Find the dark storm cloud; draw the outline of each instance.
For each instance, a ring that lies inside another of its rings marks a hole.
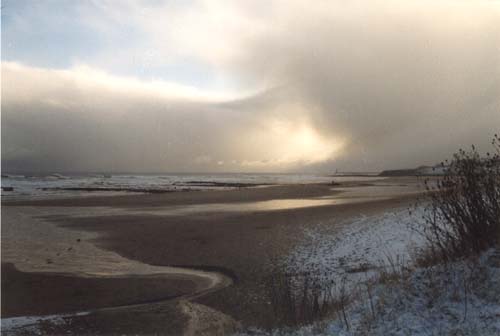
[[[396,6],[391,2],[378,2],[376,7],[355,1],[352,5],[335,5],[309,15],[306,10],[300,17],[291,15],[297,22],[288,24],[286,30],[278,30],[253,42],[253,53],[239,65],[247,76],[270,76],[274,82],[290,87],[290,96],[299,96],[309,107],[310,114],[317,128],[325,133],[350,139],[342,160],[337,158],[337,164],[369,169],[396,166],[400,167],[439,161],[460,147],[472,144],[485,145],[500,127],[500,11],[497,3],[490,5],[454,2],[438,2],[434,5],[424,1],[420,3],[410,2]]]
[[[348,170],[376,170],[393,167],[408,167],[439,162],[459,148],[473,143],[485,149],[492,134],[500,131],[500,4],[496,2],[441,1],[317,2],[315,6],[297,1],[276,1],[269,5],[257,2],[251,8],[238,2],[211,2],[195,1],[188,11],[175,12],[170,29],[176,32],[173,40],[164,41],[161,21],[173,12],[155,8],[154,15],[133,20],[152,36],[152,40],[168,55],[172,50],[232,79],[240,85],[257,88],[253,94],[225,95],[197,90],[159,81],[151,82],[109,75],[94,68],[44,69],[2,62],[2,169],[29,170],[191,171],[272,171],[295,170],[330,171],[336,168]]]

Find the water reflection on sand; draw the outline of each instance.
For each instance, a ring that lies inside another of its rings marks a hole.
[[[254,212],[271,211],[314,207],[352,203],[361,201],[347,198],[335,198],[329,197],[327,198],[293,199],[279,199],[263,201],[251,202],[224,203],[206,204],[200,204],[181,206],[172,206],[157,208],[138,209],[129,211],[138,214],[149,214],[165,216],[178,216],[195,214],[200,213],[227,212]]]
[[[81,208],[5,207],[2,211],[2,262],[14,263],[18,270],[26,272],[64,273],[87,277],[106,277],[158,275],[174,275],[180,278],[185,277],[197,277],[206,280],[208,287],[219,281],[212,273],[173,267],[148,265],[138,261],[128,259],[114,252],[100,248],[92,243],[100,234],[83,231],[69,230],[49,221],[42,219],[48,215],[56,213],[73,218],[77,211],[81,212],[85,210]]]
[[[342,193],[339,195],[343,198],[352,198],[375,199],[394,197],[417,194],[424,192],[423,186],[412,184],[388,185],[382,184],[376,185],[368,185],[366,186],[345,188],[345,187],[336,188],[332,188],[331,191],[336,191]]]
[[[230,213],[239,212],[255,212],[272,211],[336,205],[357,203],[370,201],[387,199],[404,195],[409,195],[421,193],[422,191],[414,185],[400,184],[402,185],[373,185],[361,186],[353,188],[331,188],[332,194],[324,196],[312,198],[294,199],[278,199],[262,201],[248,202],[217,203],[199,204],[176,206],[169,206],[157,208],[150,208],[130,209],[129,211],[138,214],[149,214],[165,216],[176,216],[191,215],[199,213],[203,213],[226,212]]]

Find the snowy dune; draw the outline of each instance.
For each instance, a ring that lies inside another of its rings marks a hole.
[[[345,278],[348,290],[352,292],[353,302],[346,308],[347,324],[340,314],[317,324],[296,329],[286,329],[274,330],[273,335],[340,335],[344,336],[367,335],[500,335],[500,249],[491,249],[476,259],[457,262],[444,266],[440,265],[429,268],[416,268],[412,266],[412,256],[415,250],[424,246],[425,240],[410,227],[421,218],[423,208],[418,208],[410,213],[407,208],[370,217],[360,217],[352,223],[346,223],[340,232],[328,233],[328,222],[306,232],[307,237],[303,244],[297,247],[284,262],[287,271],[293,273],[316,272],[324,276],[323,281],[338,281]],[[391,270],[390,263],[399,264],[400,275],[393,277],[384,277],[383,266]],[[251,334],[269,334],[259,330],[251,330]]]

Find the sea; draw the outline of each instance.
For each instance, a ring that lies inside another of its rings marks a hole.
[[[176,192],[199,190],[227,190],[244,187],[263,187],[271,185],[321,183],[372,180],[376,175],[345,175],[297,174],[255,174],[233,173],[195,174],[84,174],[63,174],[59,173],[41,174],[9,174],[3,173],[1,179],[2,192],[1,197],[5,200],[77,197],[99,195],[115,195],[135,193],[153,193]]]

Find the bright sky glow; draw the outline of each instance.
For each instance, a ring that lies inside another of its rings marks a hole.
[[[500,1],[441,0],[327,1],[275,0],[271,1],[207,0],[180,1],[138,0],[63,1],[5,0],[2,5],[2,166],[12,170],[218,171],[298,171],[371,170],[436,163],[460,147],[474,143],[481,147],[500,126]]]

